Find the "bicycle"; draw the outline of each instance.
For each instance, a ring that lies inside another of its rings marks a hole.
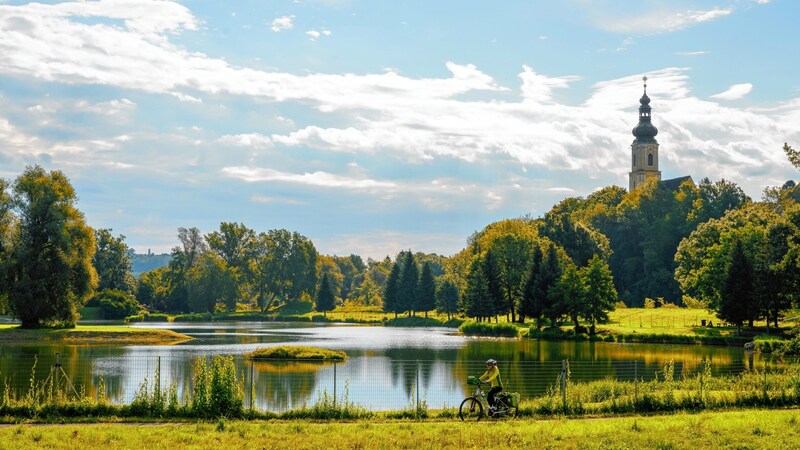
[[[491,409],[486,398],[486,392],[484,392],[482,386],[488,384],[473,376],[468,376],[467,381],[468,385],[475,385],[476,389],[472,396],[465,398],[462,402],[459,408],[459,417],[462,421],[471,420],[480,420],[484,415],[484,409],[487,417],[494,418],[508,416],[513,417],[517,417],[520,394],[518,393],[502,391],[495,395],[495,410]]]

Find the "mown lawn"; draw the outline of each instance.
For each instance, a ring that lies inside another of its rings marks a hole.
[[[456,420],[436,421],[376,421],[332,422],[282,421],[145,424],[114,424],[10,425],[0,427],[0,448],[52,448],[56,449],[101,448],[108,450],[127,448],[167,449],[245,448],[288,449],[439,449],[443,448],[476,449],[724,449],[728,448],[751,449],[797,448],[800,437],[800,409],[786,410],[758,410],[591,419],[511,420],[464,423]]]

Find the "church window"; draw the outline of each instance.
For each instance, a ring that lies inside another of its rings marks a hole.
[[[653,166],[653,154],[648,154],[648,166]]]
[[[634,153],[633,156],[633,166],[636,166],[636,153]]]

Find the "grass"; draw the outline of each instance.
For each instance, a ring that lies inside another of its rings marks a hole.
[[[0,448],[52,448],[56,449],[101,448],[108,450],[128,448],[168,449],[243,448],[340,449],[482,448],[655,449],[695,449],[739,448],[758,449],[795,448],[800,439],[800,409],[785,410],[755,410],[595,419],[510,420],[463,423],[456,419],[415,421],[411,420],[382,420],[373,418],[334,423],[299,420],[231,421],[222,419],[210,422],[146,424],[71,424],[35,425],[17,424],[0,427]]]
[[[37,343],[80,345],[161,345],[174,344],[191,339],[190,337],[170,330],[159,330],[113,325],[78,325],[72,329],[22,329],[17,325],[2,324],[0,328],[0,343],[7,344],[32,344]]]
[[[276,347],[262,348],[245,355],[251,359],[274,359],[291,360],[338,361],[345,360],[347,357],[346,353],[342,351],[304,346],[278,346]]]

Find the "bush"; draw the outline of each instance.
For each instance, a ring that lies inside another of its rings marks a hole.
[[[141,306],[133,295],[117,290],[106,289],[97,293],[87,302],[86,306],[91,307],[99,307],[103,318],[107,320],[120,320],[136,314],[140,311]]]
[[[313,302],[309,301],[303,301],[301,300],[288,303],[281,307],[277,312],[281,315],[299,315],[306,314],[312,311],[314,306]]]
[[[143,313],[126,317],[124,320],[129,323],[132,322],[169,322],[169,316],[165,314],[157,313],[151,314],[147,312],[143,312]]]
[[[464,322],[459,328],[459,330],[462,334],[474,336],[516,337],[518,337],[519,333],[519,329],[515,325],[506,323],[498,324],[494,324],[478,322]]]

